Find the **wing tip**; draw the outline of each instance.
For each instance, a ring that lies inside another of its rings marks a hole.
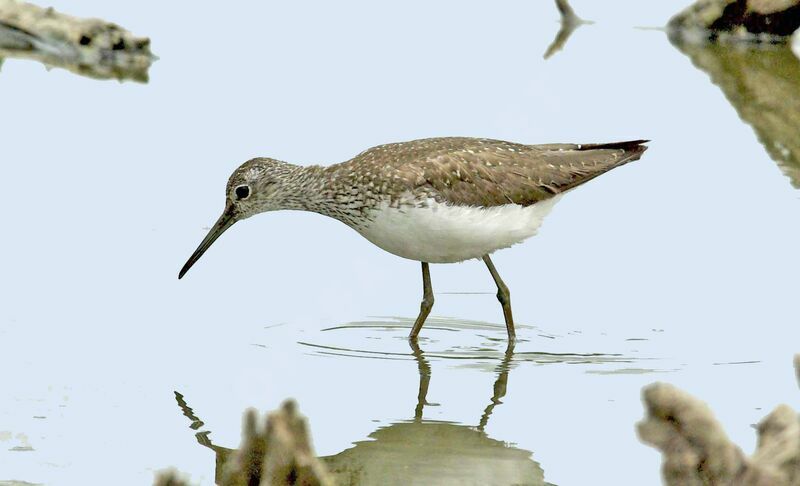
[[[642,152],[648,148],[645,144],[650,142],[652,140],[646,139],[639,139],[641,140],[636,140],[617,142],[593,144],[584,144],[580,145],[580,150],[589,150],[612,149],[619,149],[636,152],[641,151]]]

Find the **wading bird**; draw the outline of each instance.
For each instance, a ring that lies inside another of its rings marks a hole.
[[[489,255],[495,251],[519,243],[536,233],[544,217],[563,193],[625,163],[639,159],[646,148],[644,140],[599,144],[562,144],[528,145],[488,139],[451,137],[426,139],[382,145],[367,150],[348,161],[330,166],[300,166],[268,158],[255,158],[242,164],[228,179],[225,211],[178,274],[180,279],[221,234],[236,222],[262,212],[288,209],[316,212],[347,224],[377,246],[395,255],[422,262],[423,300],[409,338],[416,339],[434,303],[429,270],[429,263],[453,263],[475,258],[484,261],[497,287],[497,297],[502,306],[509,339],[515,338],[509,291],[499,275]]]

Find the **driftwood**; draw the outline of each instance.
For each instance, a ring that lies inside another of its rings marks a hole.
[[[667,25],[670,35],[696,40],[785,42],[800,26],[800,0],[697,0],[695,3],[672,18]]]
[[[647,417],[637,425],[641,440],[661,450],[663,458],[662,473],[665,484],[671,486],[800,486],[800,422],[795,411],[786,405],[780,405],[757,425],[758,439],[757,451],[750,457],[745,456],[739,447],[731,442],[707,405],[699,400],[669,384],[657,383],[644,388],[643,396]],[[795,370],[800,375],[800,354],[795,359]]]
[[[0,58],[20,58],[36,60],[50,66],[61,67],[75,73],[99,79],[130,79],[145,83],[148,78],[147,70],[155,57],[150,53],[150,39],[137,37],[115,24],[97,19],[82,19],[60,13],[51,8],[45,8],[15,0],[0,0]]]

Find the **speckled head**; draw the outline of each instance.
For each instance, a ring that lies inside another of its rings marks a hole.
[[[296,188],[291,184],[292,176],[302,169],[298,166],[270,158],[254,158],[244,163],[232,173],[228,181],[226,189],[226,206],[232,206],[236,220],[241,220],[262,212],[281,209],[287,209],[291,204]]]
[[[303,171],[302,167],[269,158],[254,158],[244,163],[233,172],[228,181],[226,188],[226,204],[223,213],[178,274],[180,279],[214,242],[223,233],[236,222],[262,212],[284,209],[299,209],[302,203],[302,197],[299,193],[299,184],[292,183],[296,175]]]

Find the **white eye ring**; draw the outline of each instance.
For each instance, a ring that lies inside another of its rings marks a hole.
[[[240,185],[235,188],[234,193],[237,200],[244,200],[250,197],[251,192],[249,185]]]

